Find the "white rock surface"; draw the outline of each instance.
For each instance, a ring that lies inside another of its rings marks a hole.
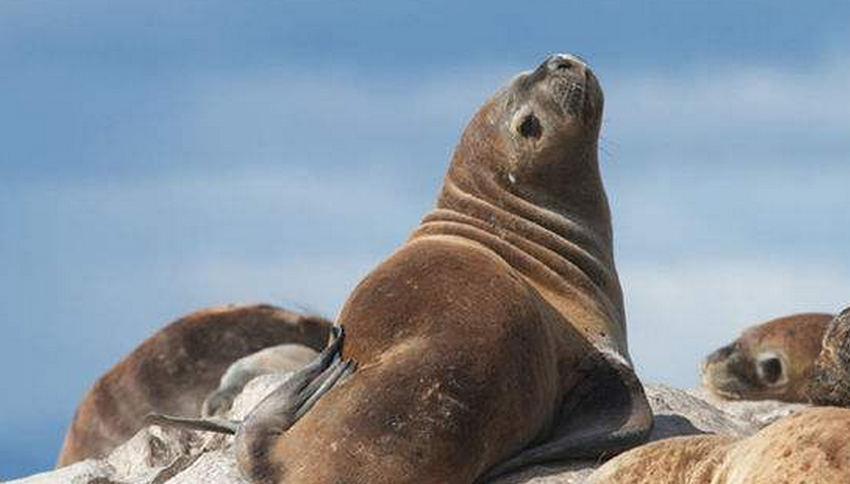
[[[54,471],[7,483],[16,484],[246,484],[237,471],[231,447],[232,437],[152,426],[141,431],[129,441],[118,448],[105,460],[90,460]],[[647,385],[647,395],[657,419],[650,440],[656,440],[672,436],[702,433],[713,433],[736,437],[750,435],[765,425],[783,416],[799,410],[807,406],[774,402],[727,402],[716,399],[699,391],[684,391],[661,385]],[[599,462],[576,462],[567,464],[533,467],[514,474],[496,479],[492,484],[581,484],[592,472]],[[230,418],[241,419],[288,375],[264,375],[250,382],[234,403]]]

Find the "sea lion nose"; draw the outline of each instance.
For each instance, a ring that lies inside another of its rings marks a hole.
[[[557,73],[571,73],[583,77],[585,76],[588,69],[587,63],[575,55],[564,53],[550,55],[545,62],[545,64],[550,72]]]

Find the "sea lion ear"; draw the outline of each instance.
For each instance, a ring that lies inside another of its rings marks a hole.
[[[513,136],[517,136],[527,140],[538,140],[543,136],[544,129],[540,120],[530,107],[524,106],[514,113],[510,123],[510,129]]]
[[[601,459],[608,458],[645,442],[653,426],[653,415],[642,385],[631,367],[620,355],[600,353],[598,358],[591,358],[577,371],[590,373],[584,378],[585,384],[569,394],[563,405],[551,437],[540,445],[523,450],[517,455],[491,469],[484,478],[476,482],[484,483],[497,476],[532,465],[546,462],[585,459]]]

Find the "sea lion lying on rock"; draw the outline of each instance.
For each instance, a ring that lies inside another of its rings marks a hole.
[[[296,343],[320,350],[328,339],[331,323],[319,317],[303,315],[266,305],[247,306],[230,306],[201,310],[172,322],[145,341],[119,363],[98,379],[84,396],[75,413],[58,459],[58,466],[64,466],[84,459],[102,457],[135,434],[144,424],[143,416],[151,411],[186,416],[199,416],[203,402],[217,388],[226,369],[237,360],[265,348],[283,343]]]
[[[249,381],[258,376],[271,373],[288,372],[294,372],[304,367],[318,356],[318,352],[307,346],[296,344],[285,344],[263,349],[240,359],[230,365],[220,379],[219,388],[210,394],[203,402],[201,414],[205,416],[223,415],[231,406],[234,400]]]
[[[704,388],[721,398],[744,400],[777,400],[789,402],[806,402],[808,386],[812,380],[816,359],[821,351],[823,338],[828,324],[833,319],[833,315],[818,313],[805,313],[779,318],[747,329],[737,340],[717,350],[708,356],[702,366],[702,383]]]
[[[710,435],[687,437],[676,437],[651,443],[624,453],[609,461],[591,475],[585,484],[774,484],[778,483],[795,484],[813,483],[824,484],[846,484],[850,479],[850,409],[826,407],[806,410],[781,419],[749,437],[740,439]]]
[[[643,442],[652,424],[651,411],[629,360],[622,295],[613,259],[610,214],[599,171],[597,155],[603,100],[601,87],[588,65],[571,54],[549,56],[535,71],[520,74],[484,104],[468,124],[457,147],[435,210],[426,216],[408,241],[359,284],[343,307],[333,341],[320,358],[262,401],[241,423],[211,419],[176,422],[236,433],[236,457],[243,476],[257,483],[317,484],[471,484],[528,464],[554,460],[607,457]],[[154,416],[151,421],[169,423],[168,417]]]

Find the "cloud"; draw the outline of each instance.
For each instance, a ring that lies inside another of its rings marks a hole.
[[[633,153],[635,148],[643,154],[663,152],[679,157],[678,163],[711,161],[727,164],[739,164],[758,154],[790,158],[795,161],[806,156],[838,158],[850,149],[850,140],[846,135],[846,126],[850,125],[850,99],[845,92],[850,79],[850,70],[843,55],[827,55],[806,65],[737,64],[733,62],[694,66],[679,72],[670,71],[625,73],[609,81],[606,133],[620,144],[618,151]]]
[[[819,312],[836,313],[850,304],[850,278],[847,269],[833,264],[810,265],[794,260],[775,262],[764,260],[724,258],[719,260],[695,260],[679,263],[620,263],[620,270],[626,296],[630,345],[633,358],[645,379],[691,388],[697,384],[699,363],[710,352],[736,338],[744,328],[776,317],[803,312]]]

